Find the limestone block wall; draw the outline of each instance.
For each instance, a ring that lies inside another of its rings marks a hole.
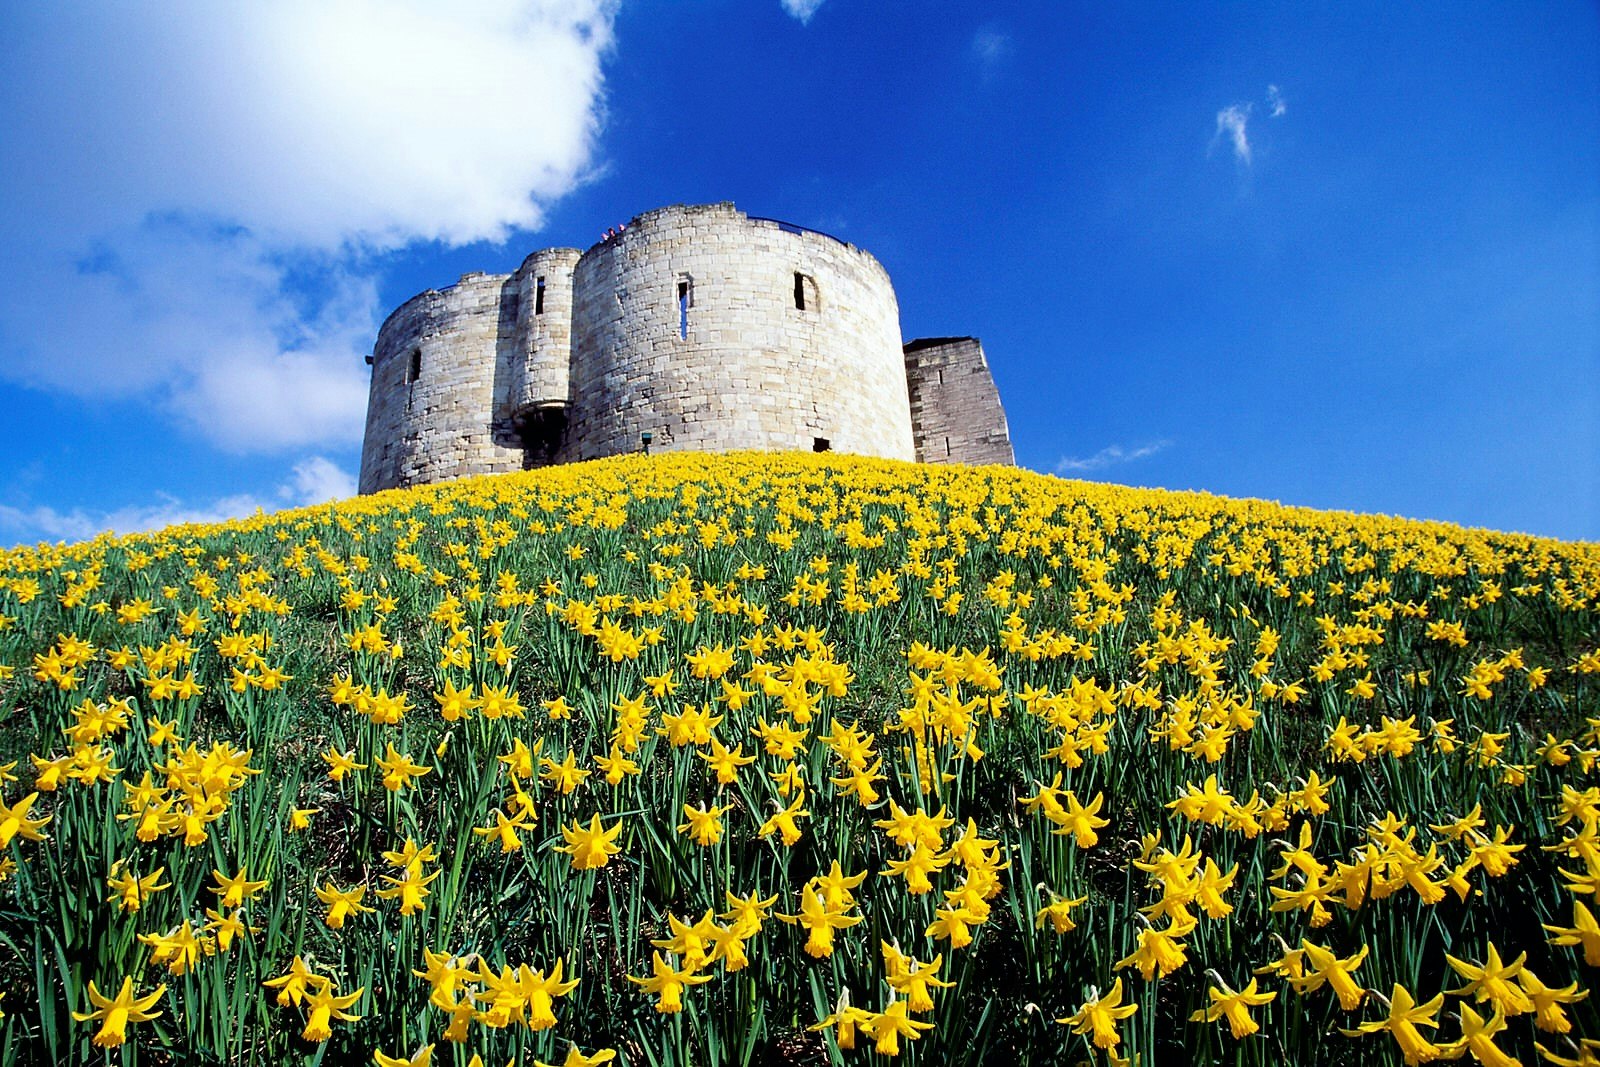
[[[1014,464],[1015,460],[1003,407],[979,339],[967,337],[920,339],[905,345],[904,360],[916,446],[916,460],[929,463]]]
[[[382,325],[373,353],[373,370],[359,484],[362,493],[477,474],[521,470],[525,453],[509,422],[513,383],[522,381],[517,337],[519,297],[516,275],[469,274],[447,290],[426,292],[400,306]]]
[[[641,432],[653,433],[653,449],[811,449],[820,438],[836,451],[906,459],[916,456],[895,296],[887,274],[872,255],[825,235],[750,217],[725,203],[655,210],[635,218],[618,238],[590,248],[578,261],[574,276],[570,415],[558,461],[583,460],[639,448]]]

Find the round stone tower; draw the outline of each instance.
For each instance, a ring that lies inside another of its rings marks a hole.
[[[635,218],[619,235],[591,248],[578,260],[573,279],[571,407],[559,461],[583,460],[638,449],[644,433],[652,434],[652,449],[824,449],[909,460],[916,458],[896,298],[886,271],[870,254],[824,234],[779,222],[747,217],[730,203],[658,209]]]
[[[555,461],[563,439],[571,400],[570,385],[573,293],[573,274],[582,252],[576,249],[561,248],[536,252],[526,259],[517,272],[518,313],[517,342],[518,365],[511,370],[512,387],[509,412],[510,430],[527,448],[527,466],[542,466]]]
[[[372,357],[373,370],[360,479],[361,492],[442,480],[464,475],[523,469],[524,449],[509,433],[496,433],[492,411],[504,407],[509,385],[505,371],[514,364],[516,300],[506,300],[513,276],[470,273],[446,290],[425,292],[401,305],[381,326]]]

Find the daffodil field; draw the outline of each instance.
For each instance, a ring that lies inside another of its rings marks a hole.
[[[1600,1065],[1600,546],[1183,494],[1066,482],[1011,469],[930,467],[823,455],[637,456],[390,493],[218,526],[0,553],[0,1062],[634,1065],[1511,1062]]]

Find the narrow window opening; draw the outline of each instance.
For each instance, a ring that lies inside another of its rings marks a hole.
[[[829,439],[821,437],[814,437],[813,444],[813,452],[820,453],[831,451],[831,443]]]
[[[691,293],[689,280],[679,280],[678,287],[679,333],[681,339],[687,339],[688,310],[691,305]]]
[[[952,453],[951,439],[948,437],[945,438],[946,452],[947,457],[951,457]]]
[[[942,386],[944,383],[944,378],[943,369],[941,368],[937,370],[937,380],[939,385]]]
[[[542,276],[537,278],[536,282],[535,303],[535,314],[539,315],[544,313],[546,279]]]
[[[412,350],[409,357],[406,379],[407,384],[413,383],[421,378],[421,352],[418,348]]]
[[[815,311],[819,307],[815,282],[812,277],[800,272],[794,272],[794,305],[797,310],[806,311]]]

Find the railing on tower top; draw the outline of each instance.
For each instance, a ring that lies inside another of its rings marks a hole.
[[[816,229],[773,218],[754,216],[747,216],[752,221],[763,221],[770,222],[778,226],[781,231],[796,234],[811,233],[831,239],[843,245],[847,245],[851,243],[832,234]]]

